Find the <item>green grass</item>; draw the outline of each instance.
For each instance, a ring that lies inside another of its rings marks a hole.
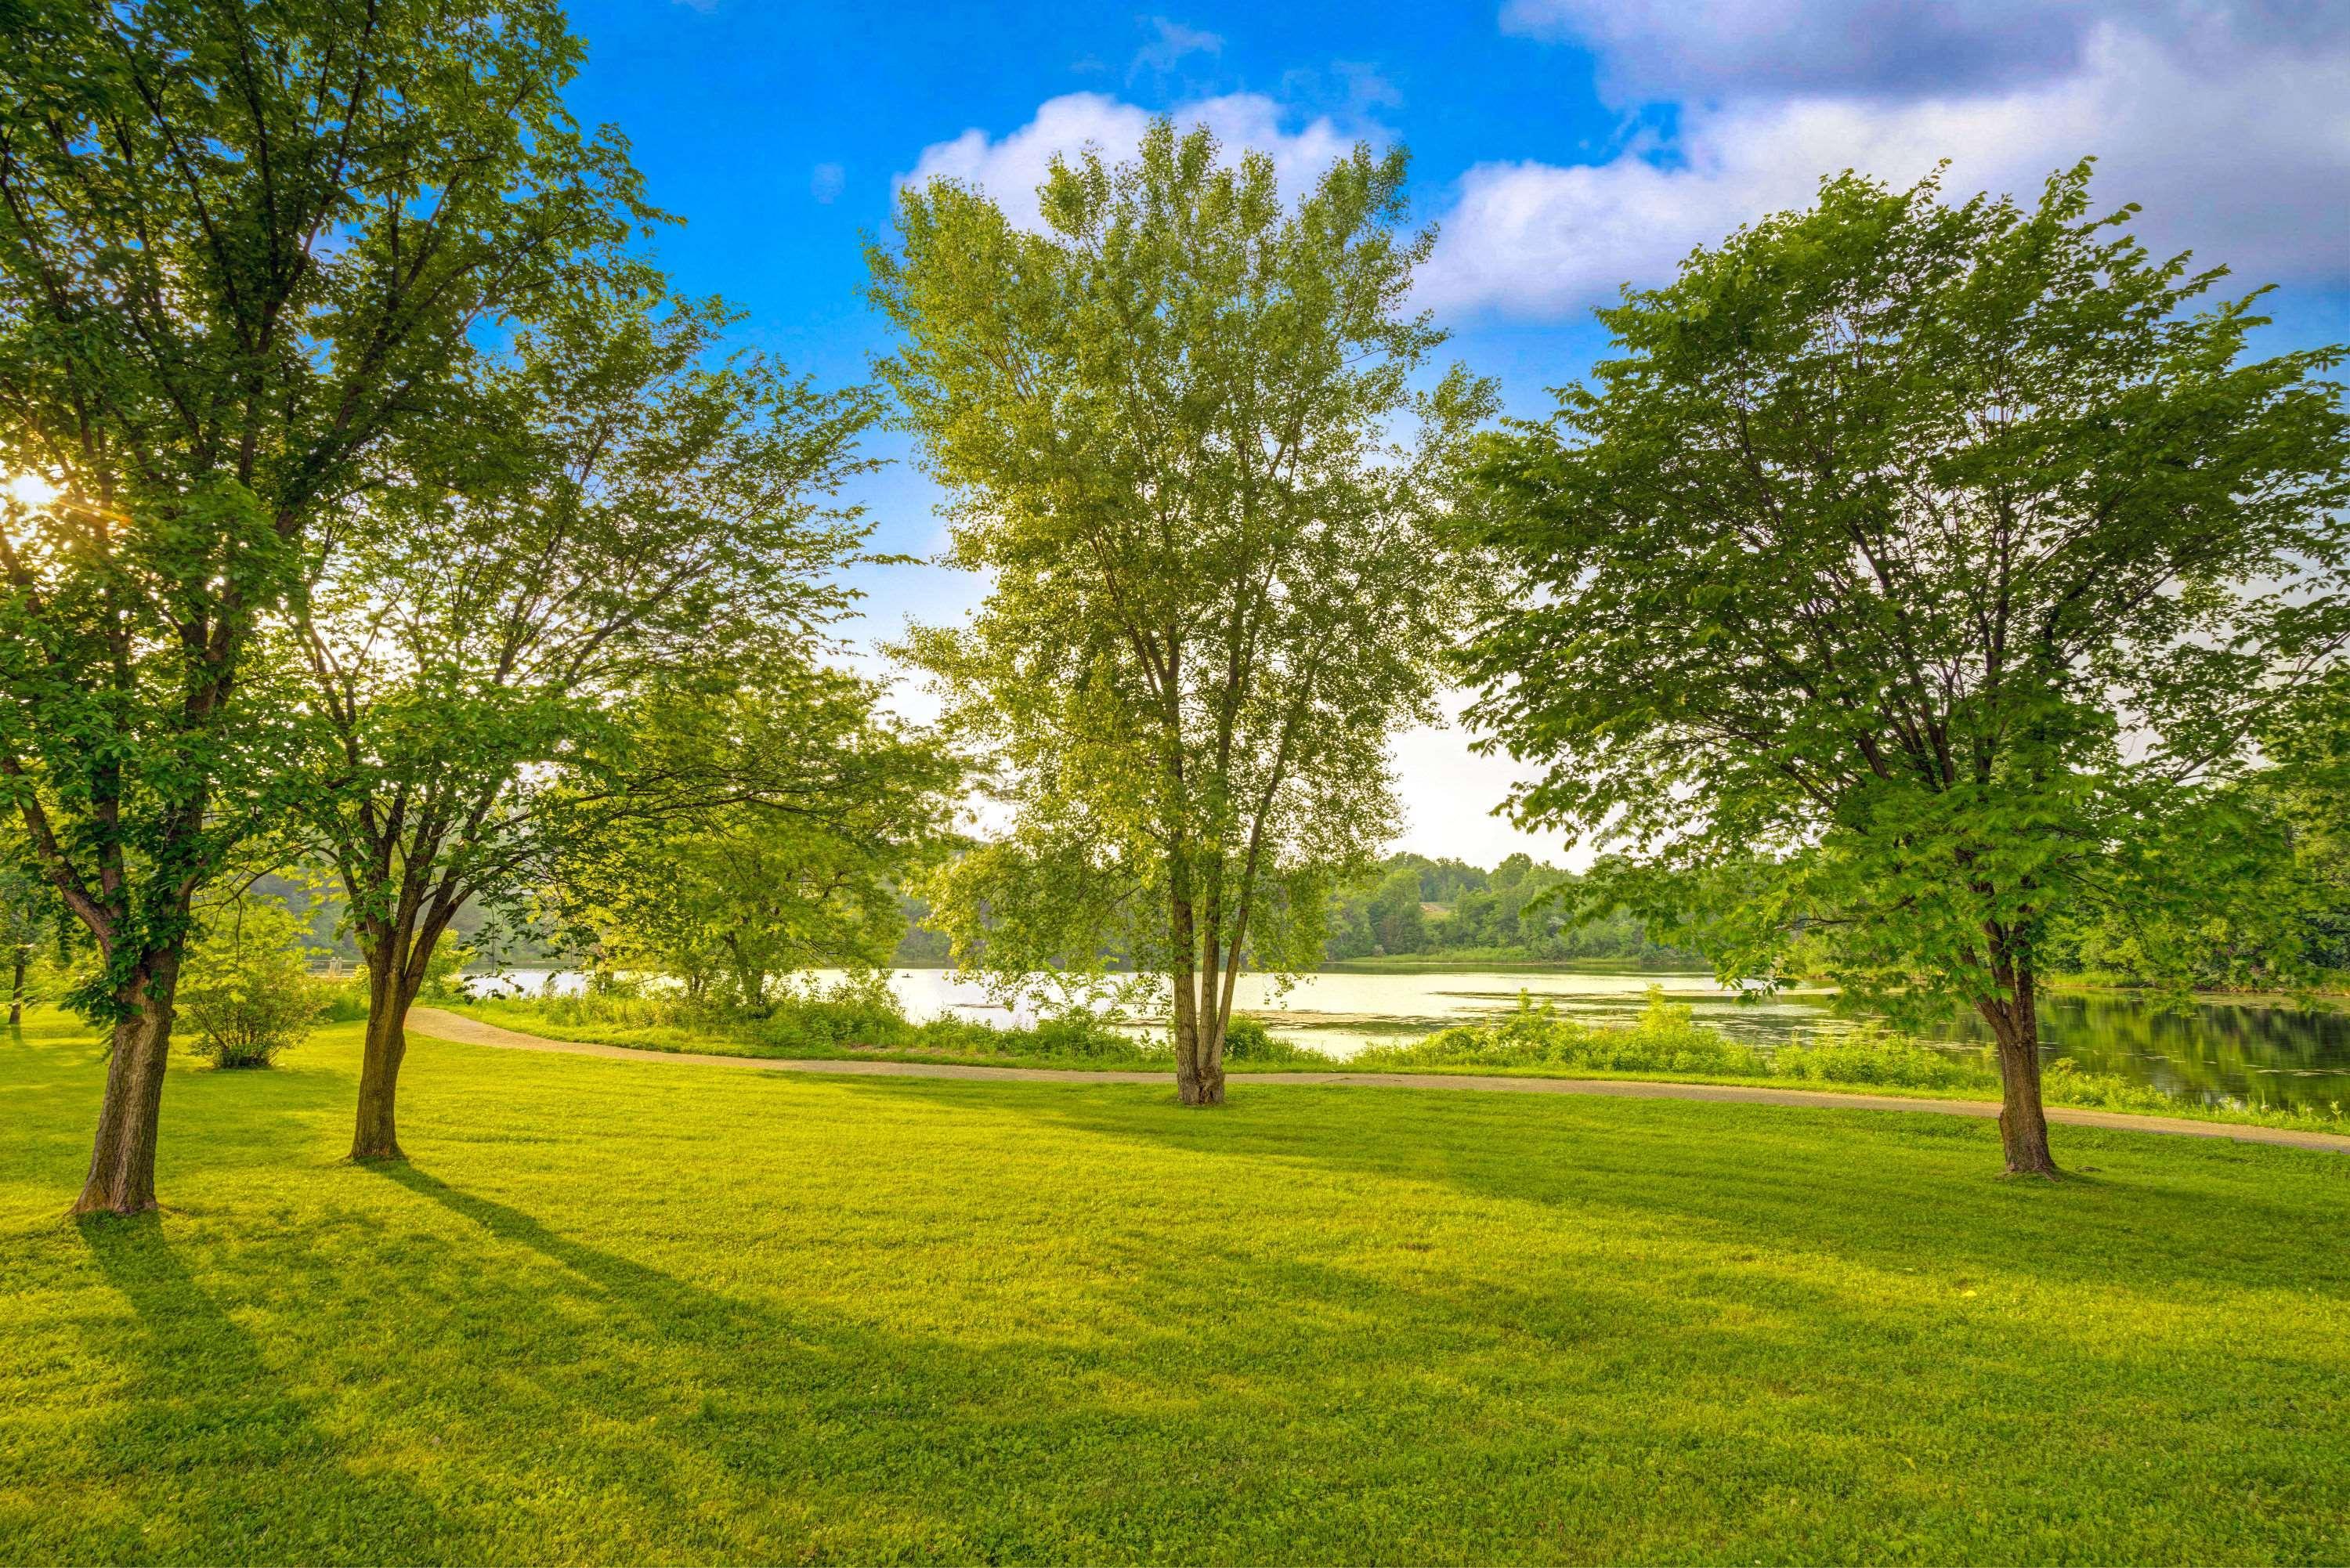
[[[1652,988],[1647,1012],[1630,1025],[1589,1023],[1523,996],[1518,1010],[1490,1022],[1454,1025],[1409,1043],[1371,1046],[1343,1061],[1267,1033],[1262,1021],[1239,1016],[1227,1041],[1227,1070],[1235,1075],[1330,1070],[1720,1084],[1933,1099],[1998,1099],[2001,1085],[1986,1055],[1934,1049],[1875,1026],[1768,1051],[1693,1022],[1692,1010]],[[775,1059],[864,1059],[956,1065],[1016,1065],[1073,1071],[1116,1069],[1172,1072],[1172,1054],[1166,1044],[1074,1018],[1014,1031],[947,1018],[913,1025],[894,1012],[865,1015],[820,1005],[808,1011],[830,1037],[816,1035],[804,1022],[750,1019],[654,998],[493,999],[441,1005],[521,1033],[663,1053],[695,1053]],[[2083,1071],[2062,1059],[2049,1064],[2043,1084],[2046,1105],[2350,1136],[2343,1105],[2208,1104],[2116,1075]]]
[[[1369,1071],[1498,1073],[1512,1075],[1582,1076],[1732,1084],[1942,1098],[1998,1099],[2002,1085],[1985,1053],[1936,1049],[1870,1023],[1845,1033],[1770,1049],[1740,1042],[1694,1021],[1692,1008],[1651,987],[1642,1016],[1628,1026],[1591,1023],[1522,995],[1518,1009],[1492,1021],[1451,1026],[1413,1043],[1366,1048],[1347,1064]],[[2048,1064],[2043,1075],[2043,1098],[2049,1105],[2342,1134],[2350,1132],[2342,1106],[2211,1106],[2115,1075],[2083,1071],[2063,1058]]]
[[[1237,1083],[1223,1111],[1185,1112],[1159,1086],[840,1080],[415,1044],[402,1098],[408,1168],[345,1165],[357,1031],[332,1029],[267,1073],[173,1072],[165,1106],[161,1218],[70,1226],[58,1218],[80,1178],[102,1070],[87,1038],[46,1018],[20,1043],[0,1035],[0,1561],[869,1560],[2343,1562],[2350,1552],[2350,1159],[2222,1142],[2059,1128],[2064,1184],[2002,1182],[1991,1127],[1948,1116]]]

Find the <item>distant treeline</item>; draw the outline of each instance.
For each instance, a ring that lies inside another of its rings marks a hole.
[[[1381,862],[1376,874],[1333,900],[1323,956],[1331,963],[1391,957],[1489,960],[1496,962],[1612,960],[1644,967],[1704,967],[1699,954],[1650,941],[1638,920],[1628,914],[1578,916],[1573,896],[1575,873],[1514,853],[1491,870],[1458,860],[1399,852]],[[951,957],[946,935],[924,924],[928,907],[909,896],[900,900],[909,926],[894,957],[900,965],[929,967],[948,964]]]

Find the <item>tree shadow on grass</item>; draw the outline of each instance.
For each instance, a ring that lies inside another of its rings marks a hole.
[[[255,1555],[283,1561],[425,1561],[443,1547],[438,1511],[399,1475],[352,1465],[354,1443],[320,1424],[314,1399],[296,1389],[265,1356],[260,1346],[199,1283],[164,1232],[161,1216],[85,1219],[78,1227],[97,1270],[129,1304],[135,1321],[100,1330],[99,1349],[129,1373],[122,1397],[94,1445],[88,1480],[128,1480],[139,1509],[115,1525],[105,1556],[120,1561],[211,1555],[205,1543],[236,1539]],[[336,1491],[348,1518],[364,1521],[364,1533],[307,1528],[304,1511],[288,1506],[296,1491],[315,1488]],[[88,1521],[59,1521],[84,1529]]]
[[[2350,1158],[2136,1133],[2074,1130],[2059,1153],[2098,1168],[2057,1185],[2002,1180],[1995,1127],[1969,1117],[1691,1102],[1284,1086],[1266,1087],[1222,1110],[1191,1110],[1155,1096],[908,1079],[842,1083],[852,1095],[910,1095],[977,1111],[995,1110],[1095,1137],[1173,1150],[1447,1187],[1473,1198],[1571,1210],[1627,1227],[1762,1249],[1817,1251],[1897,1271],[1926,1266],[2010,1274],[2061,1285],[2264,1285],[2350,1298],[2350,1270],[2333,1251],[2305,1244],[2309,1200],[2289,1201],[2275,1187],[2315,1183],[2350,1203]]]
[[[1761,1230],[1823,1179],[1851,1176],[1846,1150],[1791,1148],[1734,1127],[1705,1158],[1659,1174],[1573,1127],[1530,1137],[1507,1111],[1430,1136],[1419,1121],[1284,1116],[1237,1137],[1177,1107],[1045,1095],[1018,1111],[1078,1131],[1255,1158],[1276,1182],[1282,1163],[1331,1163],[1347,1175],[1399,1174],[1516,1200],[1567,1204],[1596,1168],[1638,1190],[1578,1205],[1600,1226],[1617,1214],[1648,1227],[1622,1258],[1454,1252],[1432,1267],[1328,1241],[1310,1216],[1252,1231],[1238,1202],[1232,1230],[1117,1232],[1093,1255],[1120,1254],[1079,1288],[1118,1307],[1107,1333],[1070,1332],[1068,1309],[1039,1286],[1032,1331],[1005,1333],[1028,1307],[1016,1285],[978,1300],[979,1342],[840,1321],[763,1287],[791,1278],[795,1261],[743,1262],[740,1293],[692,1284],[413,1168],[383,1176],[554,1266],[500,1309],[624,1318],[646,1359],[626,1370],[586,1345],[538,1344],[531,1371],[573,1424],[620,1433],[614,1475],[640,1510],[712,1497],[805,1533],[685,1539],[700,1555],[770,1554],[785,1544],[847,1555],[1139,1557],[1155,1552],[1248,1558],[1610,1555],[1740,1542],[1762,1555],[1878,1555],[1890,1539],[1934,1539],[1987,1555],[2050,1553],[2079,1542],[2045,1524],[2040,1494],[2084,1486],[2116,1514],[2109,1541],[2119,1555],[2194,1555],[2178,1499],[2248,1484],[2292,1461],[2290,1399],[2350,1397],[2338,1365],[2279,1345],[2277,1389],[2228,1393],[2239,1424],[2218,1450],[2147,1468],[2137,1441],[2147,1429],[2202,1430],[2204,1394],[2173,1386],[2162,1342],[2098,1343],[2094,1327],[2043,1319],[2022,1329],[1956,1281],[1887,1291],[1908,1232],[1871,1231],[1850,1214],[1785,1243],[1758,1233],[1753,1256],[1787,1243],[1859,1256],[1869,1278],[1734,1267],[1726,1241]],[[1777,1159],[1764,1207],[1715,1215],[1722,1189]],[[1409,1196],[1361,1189],[1376,1218],[1414,1222]],[[918,1279],[937,1248],[879,1238]],[[2272,1522],[2284,1532],[2313,1528],[2297,1506]],[[1930,1468],[1888,1472],[1888,1446]],[[1949,1169],[1917,1189],[1948,1201]],[[1704,1255],[1673,1254],[1671,1241],[1694,1233]],[[1580,1494],[1596,1513],[1576,1519],[1559,1499]],[[1620,1134],[1644,1157],[1654,1129]]]

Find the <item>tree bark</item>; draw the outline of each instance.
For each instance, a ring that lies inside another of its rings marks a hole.
[[[399,1074],[405,1052],[404,1021],[416,992],[406,981],[406,965],[378,961],[369,967],[369,1006],[365,1035],[354,1140],[350,1158],[357,1161],[405,1159],[396,1137],[396,1103]]]
[[[124,989],[120,998],[130,1010],[113,1027],[108,1074],[91,1163],[85,1186],[69,1212],[76,1216],[104,1212],[130,1216],[156,1209],[154,1171],[161,1100],[169,1052],[178,963],[175,952],[157,955]]]
[[[1178,896],[1172,902],[1170,924],[1171,945],[1177,956],[1170,978],[1179,1096],[1183,1106],[1202,1107],[1222,1106],[1225,1093],[1221,1036],[1213,1008],[1202,1009],[1197,989],[1200,974],[1197,961],[1198,930],[1190,898]]]
[[[1204,1014],[1195,1002],[1184,1011],[1190,1017],[1179,1018],[1176,1041],[1179,1093],[1182,1105],[1202,1107],[1222,1106],[1226,1096],[1221,1034],[1212,1009]]]
[[[2028,968],[2018,968],[2009,998],[1983,1000],[1978,1009],[1993,1032],[2002,1088],[2002,1103],[1999,1121],[2007,1174],[2054,1179],[2060,1175],[2050,1150],[2043,1097],[2034,982]]]

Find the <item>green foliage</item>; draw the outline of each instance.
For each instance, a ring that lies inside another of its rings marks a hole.
[[[422,979],[417,993],[419,998],[430,1002],[459,1001],[468,994],[463,983],[463,970],[475,956],[472,949],[461,943],[443,943],[436,947],[423,967]]]
[[[1569,1068],[1608,1072],[1757,1076],[1770,1072],[1768,1053],[1732,1042],[1718,1032],[1694,1023],[1690,1008],[1669,1002],[1660,989],[1651,987],[1641,1020],[1630,1028],[1607,1028],[1585,1023],[1562,1015],[1552,1002],[1537,1004],[1523,994],[1517,1011],[1497,1023],[1451,1026],[1411,1045],[1370,1047],[1351,1059],[1347,1065],[1367,1071],[1407,1071],[1428,1065]]]
[[[1608,847],[1593,887],[1707,952],[1723,975],[1773,980],[1808,968],[1888,1007],[1976,1006],[2020,1059],[2033,1049],[2033,981],[2067,922],[2120,907],[2152,932],[2272,924],[2279,836],[2229,793],[2253,760],[2251,732],[2349,637],[2349,435],[2329,348],[2247,361],[2254,299],[2200,305],[2221,275],[2155,260],[2088,206],[2086,165],[2052,180],[2036,206],[1983,198],[1946,204],[1932,182],[1901,192],[1850,174],[1825,181],[1812,210],[1773,216],[1688,259],[1675,281],[1601,313],[1617,348],[1544,427],[1522,426],[1489,449],[1493,516],[1478,536],[1520,574],[1523,606],[1483,628],[1468,668],[1487,687],[1476,716],[1540,774],[1515,801],[1521,817]],[[2180,973],[2188,944],[2147,942],[2142,961]]]
[[[388,449],[423,430],[462,428],[479,413],[476,336],[568,290],[650,215],[617,137],[584,138],[560,104],[582,51],[551,3],[224,5],[185,0],[24,0],[11,7],[0,61],[0,473],[37,475],[56,495],[31,507],[9,499],[0,544],[0,744],[8,807],[24,817],[47,875],[100,945],[106,969],[78,997],[94,1017],[124,1018],[170,973],[192,926],[191,901],[241,839],[280,820],[291,766],[284,701],[253,647],[267,618],[297,593],[317,526],[395,466]]]
[[[1846,1085],[1875,1085],[1916,1088],[1966,1089],[1996,1093],[2000,1079],[1980,1054],[1929,1047],[1889,1032],[1882,1024],[1871,1023],[1804,1044],[1783,1046],[1769,1054],[1766,1071],[1773,1076]],[[2175,1103],[2170,1096],[2156,1094],[2165,1107]],[[2052,1099],[2047,1080],[2043,1075],[2043,1094]]]
[[[1251,152],[1229,166],[1210,133],[1150,126],[1133,161],[1110,167],[1095,150],[1055,164],[1040,192],[1045,233],[1024,233],[985,195],[941,181],[903,192],[892,249],[872,250],[873,298],[900,336],[881,369],[950,503],[948,563],[990,575],[990,595],[967,628],[915,628],[903,651],[933,681],[951,724],[995,765],[991,790],[1010,807],[1010,830],[920,885],[961,964],[1009,992],[1045,974],[1078,992],[1101,987],[1111,957],[1172,994],[1177,1047],[1191,1075],[1214,1078],[1227,1015],[1220,977],[1245,967],[1292,973],[1318,959],[1330,887],[1364,868],[1397,822],[1386,741],[1398,726],[1431,715],[1438,659],[1476,596],[1432,531],[1461,441],[1494,404],[1491,388],[1457,371],[1424,393],[1412,387],[1442,336],[1406,308],[1411,275],[1431,236],[1405,234],[1404,156],[1357,148],[1285,207],[1269,158]]]
[[[960,759],[882,708],[883,687],[827,668],[804,666],[764,670],[760,680],[716,695],[662,691],[632,711],[631,770],[677,803],[668,809],[628,813],[571,847],[559,863],[554,893],[574,945],[593,954],[599,972],[668,976],[694,1002],[755,1011],[769,1006],[793,975],[821,968],[872,969],[889,959],[904,929],[896,890],[899,879],[929,862],[946,842],[963,772]]]
[[[328,1003],[328,988],[309,977],[297,924],[279,905],[239,902],[212,912],[208,929],[192,950],[178,992],[178,1007],[194,1031],[187,1049],[221,1069],[271,1066],[279,1053],[307,1039]]]
[[[878,1054],[893,1058],[1079,1068],[1168,1068],[1172,1063],[1169,1049],[1081,1010],[1055,1014],[1025,1028],[1006,1028],[951,1017],[914,1023],[906,1018],[879,974],[823,985],[803,984],[783,989],[763,1008],[753,1010],[667,988],[648,992],[623,985],[568,997],[488,1000],[463,1004],[464,1013],[525,1033],[626,1045],[649,1050],[803,1057]],[[1277,1044],[1267,1059],[1281,1059]]]
[[[1225,1049],[1228,1059],[1243,1066],[1276,1064],[1332,1066],[1333,1063],[1324,1054],[1273,1035],[1260,1019],[1240,1014],[1232,1019],[1226,1032]]]
[[[323,1023],[364,1023],[369,1014],[370,1003],[364,970],[342,981],[320,982],[321,1008],[319,1022]]]
[[[1455,860],[1398,852],[1380,862],[1376,877],[1344,887],[1330,898],[1325,958],[1340,962],[1375,957],[1437,956],[1498,962],[1611,958],[1648,967],[1695,967],[1699,955],[1651,940],[1640,919],[1620,911],[1595,911],[1579,903],[1580,877],[1516,853],[1490,871]]]
[[[645,743],[643,714],[753,700],[730,691],[754,681],[774,704],[817,692],[789,711],[795,722],[855,684],[810,671],[821,629],[847,607],[836,573],[857,560],[863,527],[830,504],[873,407],[869,395],[824,395],[757,357],[719,359],[720,338],[736,317],[717,302],[671,299],[658,276],[639,268],[603,290],[582,293],[520,336],[511,362],[485,379],[496,419],[410,444],[412,483],[375,493],[359,523],[318,558],[303,607],[304,707],[311,770],[302,819],[311,851],[338,867],[362,951],[402,978],[397,1006],[427,980],[441,937],[472,898],[505,909],[574,857],[709,801],[769,800],[788,774],[798,815],[848,808],[819,798],[816,768],[836,764],[819,722],[812,763],[786,752],[759,776]],[[674,851],[646,873],[670,876]]]
[[[2350,669],[2340,669],[2302,689],[2266,718],[2258,730],[2264,766],[2230,784],[2221,796],[2226,809],[2242,825],[2235,837],[2260,845],[2262,856],[2239,860],[2239,892],[2229,908],[2172,919],[2159,900],[2118,898],[2095,911],[2072,933],[2082,965],[2158,984],[2184,974],[2199,986],[2293,990],[2350,970]],[[2190,859],[2204,853],[2206,835],[2183,836],[2171,859]]]

